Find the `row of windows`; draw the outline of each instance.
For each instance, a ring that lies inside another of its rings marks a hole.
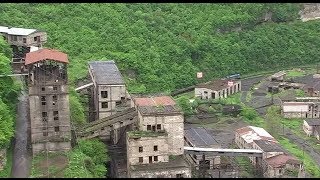
[[[42,118],[44,122],[47,122],[48,116],[47,112],[42,112]],[[59,120],[59,115],[58,111],[53,111],[53,114],[54,120]]]
[[[147,125],[147,129],[148,131],[151,130],[149,131],[153,130],[151,131],[161,130],[161,124],[157,124],[156,126],[154,125]]]
[[[139,148],[139,152],[143,152],[143,146],[140,146]],[[158,145],[154,146],[154,151],[158,151],[158,146],[156,146]]]
[[[43,136],[48,136],[48,132],[47,129],[48,131],[47,127],[43,127],[43,129],[41,129],[45,132],[43,132]],[[60,131],[59,126],[55,126],[57,127],[54,127],[54,131],[57,132],[59,132]]]
[[[52,98],[52,102],[53,100],[52,104],[55,105],[58,100],[58,96],[57,95],[53,95]],[[46,96],[41,96],[41,103],[42,105],[46,105]]]
[[[14,35],[12,36],[11,37],[11,41],[17,41],[18,40],[18,36]],[[34,40],[35,42],[38,41],[38,37],[34,37]],[[26,43],[26,38],[22,38],[23,43]],[[19,40],[21,41],[21,36],[19,36]],[[40,37],[39,36],[39,38],[40,38]]]
[[[156,162],[158,161],[158,156],[149,156],[149,163]],[[143,157],[139,157],[139,163],[143,163]],[[153,160],[152,161],[152,159],[153,159]]]
[[[110,107],[108,106],[109,102],[101,102],[101,108],[103,108],[104,109]],[[117,106],[121,104],[121,101],[116,101],[115,104]]]

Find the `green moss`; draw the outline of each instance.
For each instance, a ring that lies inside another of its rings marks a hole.
[[[163,131],[155,131],[157,132],[153,131],[129,131],[128,133],[128,137],[131,138],[149,137],[165,136],[167,135],[167,132]]]

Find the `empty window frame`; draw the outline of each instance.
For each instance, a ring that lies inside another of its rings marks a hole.
[[[139,157],[139,163],[143,163],[143,157]]]
[[[43,136],[48,136],[48,132],[46,130],[44,133],[43,131]]]
[[[139,152],[143,152],[143,147],[141,145],[139,148]]]
[[[42,87],[41,90],[44,91],[45,91],[45,87]]]
[[[154,146],[154,151],[158,151],[158,146],[156,146],[158,145]]]
[[[152,156],[149,156],[149,163],[152,163]]]
[[[161,130],[161,124],[157,124],[157,130]]]
[[[59,120],[59,115],[58,111],[53,111],[53,114],[54,120]]]
[[[43,122],[47,122],[48,119],[46,118],[48,118],[47,113],[48,112],[42,112],[42,118]]]
[[[116,101],[116,106],[122,105],[120,104],[123,102],[119,101]]]
[[[176,178],[183,178],[183,174],[176,174]]]
[[[101,91],[101,98],[108,98],[108,91]]]
[[[13,41],[17,41],[17,36],[13,36]]]
[[[152,126],[152,131],[156,131],[156,126]]]
[[[57,132],[59,132],[59,126],[55,126],[57,127],[54,127],[54,131]]]
[[[34,41],[37,41],[37,37],[34,37]]]
[[[23,38],[23,43],[26,43],[26,38]]]
[[[147,125],[147,130],[151,130],[151,125]]]
[[[46,96],[41,96],[41,103],[42,105],[46,105]]]
[[[102,102],[101,105],[102,108],[108,108],[108,102]]]
[[[57,86],[53,86],[53,91],[57,91],[58,89],[58,87]]]
[[[157,162],[158,160],[158,156],[154,156],[154,161]]]

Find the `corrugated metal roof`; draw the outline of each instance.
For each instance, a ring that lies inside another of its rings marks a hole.
[[[201,127],[193,127],[191,128],[187,128],[184,130],[186,139],[193,145],[196,147],[207,147],[213,145],[219,145],[219,143],[209,134],[205,128]]]
[[[37,31],[36,29],[32,29],[18,28],[9,28],[4,26],[0,26],[0,32],[2,33],[6,33],[12,35],[19,35],[23,36],[28,35]]]
[[[44,60],[51,60],[60,62],[64,63],[68,63],[68,58],[67,54],[64,53],[57,50],[52,49],[48,49],[44,48],[46,49],[40,49],[36,51],[30,52],[26,54],[25,63],[25,65],[31,64]]]
[[[124,85],[125,83],[121,74],[118,68],[113,60],[109,60],[111,61],[95,61],[89,62],[89,67],[94,77],[93,78],[96,83],[96,84],[111,85]]]

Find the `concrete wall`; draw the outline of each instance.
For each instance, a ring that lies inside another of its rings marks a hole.
[[[26,36],[17,36],[17,41],[14,41],[13,39],[15,35],[6,35],[7,40],[10,45],[23,46],[34,46],[41,47],[47,40],[47,34],[44,32],[36,32]],[[38,41],[34,41],[34,37],[38,37],[36,36],[40,36],[40,44]],[[23,42],[23,38],[25,38],[26,39],[26,43]]]
[[[33,143],[34,152],[37,152],[44,148],[44,144],[40,145],[38,143],[44,142],[52,137],[61,138],[67,141],[70,141],[71,137],[70,122],[69,97],[67,93],[67,85],[58,86],[58,91],[54,94],[52,86],[45,86],[45,91],[41,91],[41,86],[29,86],[29,105],[30,109],[31,131],[31,140]],[[58,145],[57,146],[50,149],[70,149],[70,142],[63,142],[61,147],[59,143],[53,143],[52,146]],[[47,123],[43,121],[42,112],[47,112]],[[46,97],[46,105],[42,105],[41,99],[42,95]],[[54,120],[54,112],[58,110],[58,120]],[[57,96],[57,101],[53,105],[53,95]],[[55,132],[55,127],[59,127],[59,131]],[[48,132],[48,136],[43,135],[46,132]]]
[[[227,88],[222,89],[218,91],[214,91],[210,89],[206,88],[195,88],[195,97],[200,97],[202,99],[212,99],[227,98],[228,96],[238,92],[241,91],[241,83],[240,81],[234,84],[234,85]],[[239,89],[238,87],[239,84]],[[214,94],[212,94],[213,92]],[[214,97],[212,96],[214,95]]]
[[[48,142],[46,146],[46,143],[36,143],[32,145],[32,150],[33,154],[37,154],[38,153],[46,150],[47,147],[49,152],[63,151],[67,151],[71,149],[71,147],[70,142]]]
[[[156,171],[131,171],[129,177],[132,178],[176,178],[177,173],[178,174],[182,174],[184,178],[191,178],[191,169],[187,167],[180,167],[182,168],[166,169],[160,169]]]
[[[169,115],[155,116],[157,115],[149,116],[142,116],[139,112],[138,116],[140,120],[139,121],[139,129],[143,131],[147,131],[147,127],[148,125],[155,126],[157,127],[157,123],[161,125],[161,129],[159,130],[165,130],[168,134],[168,139],[169,151],[170,155],[180,155],[184,153],[183,146],[184,148],[184,120],[183,115]]]
[[[313,126],[309,126],[307,122],[305,121],[304,120],[303,127],[304,133],[305,131],[307,135],[310,136],[314,134],[314,130]]]
[[[320,107],[318,104],[318,103],[313,104],[313,103],[306,102],[305,104],[301,105],[294,105],[286,104],[282,105],[282,112],[285,118],[319,118],[320,116]]]
[[[152,163],[167,162],[169,161],[168,150],[169,150],[167,138],[166,136],[159,136],[157,137],[142,137],[138,139],[131,139],[127,136],[127,162],[128,166],[132,165],[143,164],[149,164],[149,156],[152,156]],[[143,157],[143,161],[141,164],[139,161],[139,157]],[[139,153],[139,147],[143,147],[143,151]],[[158,161],[154,161],[154,156],[158,156]],[[154,152],[154,146],[157,146],[158,150]]]

